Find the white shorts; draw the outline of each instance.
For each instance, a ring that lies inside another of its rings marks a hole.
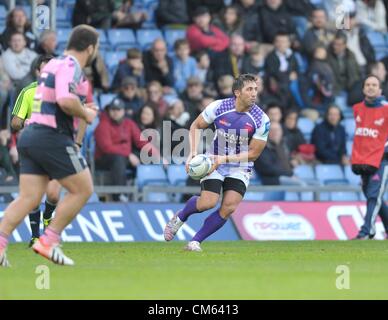
[[[242,170],[240,171],[235,170],[229,174],[225,175],[225,176],[220,174],[217,170],[215,170],[208,176],[207,176],[200,180],[200,184],[201,183],[206,180],[209,180],[214,179],[224,181],[227,177],[236,179],[241,180],[245,185],[247,189],[249,184],[251,173]]]

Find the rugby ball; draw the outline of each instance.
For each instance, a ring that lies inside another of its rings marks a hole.
[[[195,180],[199,180],[206,176],[209,172],[210,171],[212,166],[212,162],[210,158],[207,156],[203,154],[199,154],[192,158],[189,163],[189,176]]]

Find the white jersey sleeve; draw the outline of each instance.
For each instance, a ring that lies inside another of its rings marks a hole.
[[[260,127],[257,128],[252,138],[260,140],[267,141],[270,128],[270,120],[266,114],[263,114],[263,116]]]
[[[216,100],[211,103],[205,108],[201,114],[205,121],[209,124],[213,123],[215,121],[216,117],[216,112],[217,108],[221,105],[222,101],[223,100]]]

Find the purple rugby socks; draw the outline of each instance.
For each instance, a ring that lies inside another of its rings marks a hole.
[[[222,218],[220,215],[219,210],[216,210],[216,211],[209,215],[204,222],[203,226],[201,228],[196,234],[193,238],[192,241],[197,241],[201,243],[201,242],[214,233],[224,225],[227,221],[227,219]]]
[[[184,208],[180,211],[178,215],[179,219],[183,222],[187,221],[188,217],[193,214],[199,212],[196,205],[198,197],[200,196],[192,196],[187,202]]]

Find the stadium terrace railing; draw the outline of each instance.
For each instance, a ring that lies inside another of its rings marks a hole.
[[[94,191],[97,195],[128,194],[132,196],[134,203],[148,198],[149,193],[185,194],[197,194],[201,191],[199,186],[163,186],[156,185],[152,186],[144,186],[141,191],[137,186],[95,186]],[[362,187],[356,186],[339,185],[321,186],[293,186],[279,185],[277,186],[249,186],[247,192],[304,192],[314,192],[314,201],[320,201],[320,194],[326,192],[360,192]],[[18,186],[0,186],[0,194],[10,194],[18,192]]]

